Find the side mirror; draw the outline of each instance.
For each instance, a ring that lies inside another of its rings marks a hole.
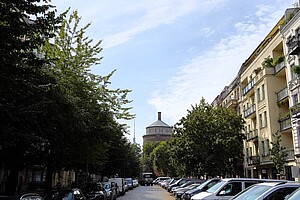
[[[43,199],[39,194],[35,193],[27,193],[29,194],[25,194],[20,197],[20,200],[43,200]]]

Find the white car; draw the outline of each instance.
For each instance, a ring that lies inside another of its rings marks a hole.
[[[266,183],[262,183],[256,184],[252,186],[241,192],[232,198],[230,199],[235,200],[255,200],[276,199],[285,199],[285,197],[293,192],[300,187],[300,183],[298,182],[289,182],[285,183],[281,182],[280,183],[276,182],[264,182]]]
[[[228,200],[236,195],[240,192],[252,185],[259,183],[266,182],[284,182],[284,181],[269,179],[264,179],[244,178],[224,178],[226,179],[221,179],[220,181],[210,188],[204,192],[201,192],[191,197],[192,200],[214,200],[218,199],[223,200]]]

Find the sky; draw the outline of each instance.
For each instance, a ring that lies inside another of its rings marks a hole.
[[[171,126],[187,115],[187,111],[192,109],[192,105],[198,104],[203,97],[210,104],[236,76],[242,64],[251,54],[284,14],[285,9],[293,7],[298,0],[149,0],[52,0],[51,4],[56,6],[57,12],[61,13],[69,8],[73,11],[78,11],[82,26],[91,23],[85,35],[96,42],[102,40],[101,46],[103,50],[98,56],[103,58],[100,65],[92,66],[92,73],[100,75],[106,75],[112,71],[116,70],[111,79],[110,89],[131,89],[128,99],[133,101],[128,106],[132,107],[131,112],[137,117],[133,120],[119,122],[128,124],[128,138],[132,143],[134,135],[138,144],[143,145],[143,136],[146,132],[146,127],[157,120],[157,112],[162,112],[162,121]]]

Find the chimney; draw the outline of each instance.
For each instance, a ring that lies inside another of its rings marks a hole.
[[[158,112],[158,120],[161,121],[161,112]]]

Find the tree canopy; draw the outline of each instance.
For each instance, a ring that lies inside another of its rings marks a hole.
[[[131,107],[126,107],[131,101],[127,99],[127,94],[131,91],[126,89],[110,89],[110,79],[114,71],[105,76],[96,75],[91,72],[91,67],[99,64],[101,57],[99,57],[101,41],[95,43],[85,35],[86,29],[91,25],[89,24],[80,29],[79,24],[80,18],[75,10],[70,15],[67,11],[57,17],[54,8],[47,0],[39,1],[12,0],[12,1],[0,1],[1,10],[0,15],[0,54],[1,58],[0,85],[1,92],[0,103],[0,164],[6,168],[9,172],[6,188],[6,195],[14,194],[18,178],[18,172],[27,166],[38,165],[47,169],[47,187],[51,187],[52,173],[57,170],[68,169],[78,170],[82,169],[100,173],[107,169],[113,146],[116,142],[136,161],[132,145],[124,140],[124,126],[118,123],[116,119],[132,119],[130,112]]]

